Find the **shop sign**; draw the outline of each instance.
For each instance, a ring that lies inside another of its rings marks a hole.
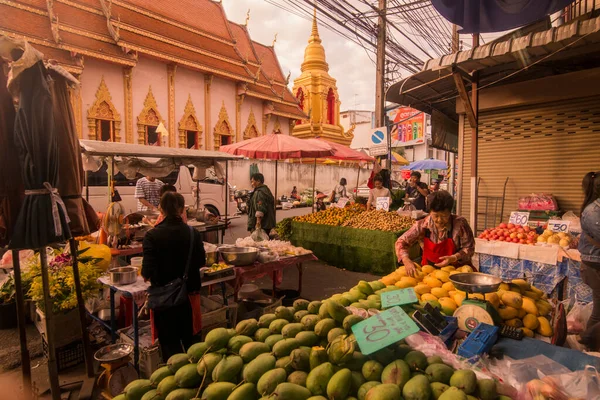
[[[395,109],[388,111],[387,115],[390,121],[391,127],[390,134],[394,144],[393,147],[402,147],[425,143],[425,114],[418,110],[408,107],[400,107]]]
[[[389,211],[390,202],[390,198],[388,197],[378,197],[376,200],[376,210],[380,210]]]
[[[352,326],[352,330],[362,353],[366,355],[372,354],[413,334],[419,332],[419,328],[416,324],[400,307],[397,306],[377,314]]]
[[[387,144],[383,145],[380,145],[369,148],[369,154],[372,156],[378,156],[387,155],[388,153],[388,148]]]
[[[345,198],[343,197],[339,199],[337,203],[337,207],[342,208],[344,208],[348,202],[349,200],[349,198]]]
[[[521,212],[513,211],[510,216],[509,223],[514,223],[512,224],[523,226],[528,224],[529,220],[530,213],[528,212]]]
[[[571,221],[559,220],[549,220],[548,223],[548,229],[555,233],[566,232],[570,231],[569,230]]]
[[[416,303],[418,300],[415,293],[414,288],[407,288],[381,293],[381,303],[383,308],[387,308],[395,306],[400,306],[402,305]]]

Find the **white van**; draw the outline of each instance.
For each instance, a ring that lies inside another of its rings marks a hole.
[[[214,215],[225,216],[225,201],[228,196],[229,203],[227,213],[231,216],[237,212],[237,204],[233,197],[233,191],[230,185],[227,197],[224,183],[214,179],[207,178],[198,184],[200,193],[200,206],[205,208]],[[88,186],[84,188],[83,197],[88,196],[90,205],[98,212],[105,212],[109,206],[108,189],[108,177],[106,163],[96,172],[88,172],[87,178]],[[167,184],[171,184],[175,186],[178,192],[184,196],[187,205],[194,207],[196,203],[196,191],[197,183],[192,180],[193,168],[182,166],[180,169],[163,178],[156,178]],[[126,213],[136,212],[137,208],[137,200],[134,196],[137,180],[142,177],[141,173],[134,179],[127,179],[121,172],[115,176],[115,188],[121,197],[121,201]]]

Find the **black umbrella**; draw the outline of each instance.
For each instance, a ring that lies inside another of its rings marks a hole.
[[[564,8],[574,0],[432,0],[432,5],[448,21],[461,27],[460,33],[466,34],[471,33],[478,33],[499,32],[523,26],[539,20]]]
[[[37,249],[53,243],[62,242],[71,237],[66,210],[56,188],[58,181],[58,144],[54,121],[52,97],[47,79],[48,75],[41,54],[26,43],[22,56],[12,64],[13,79],[9,83],[9,89],[18,99],[18,106],[15,122],[14,139],[16,152],[19,158],[25,192],[25,197],[18,216],[10,246],[19,249],[26,248]]]

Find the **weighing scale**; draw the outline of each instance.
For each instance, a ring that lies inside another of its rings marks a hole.
[[[473,331],[479,323],[484,323],[490,325],[500,325],[502,321],[496,309],[486,300],[482,300],[475,298],[469,298],[469,294],[477,293],[482,294],[496,292],[502,282],[502,279],[491,275],[473,272],[475,273],[464,273],[454,274],[450,276],[450,280],[454,285],[456,289],[466,292],[466,298],[458,309],[454,312],[453,316],[457,318],[459,329],[469,332]]]
[[[130,355],[133,351],[133,345],[121,343],[119,344],[114,344],[103,347],[95,353],[94,358],[99,361],[104,370],[98,378],[97,384],[102,390],[101,396],[106,399],[110,399],[122,393],[127,384],[138,378],[138,375],[135,369],[130,363]]]

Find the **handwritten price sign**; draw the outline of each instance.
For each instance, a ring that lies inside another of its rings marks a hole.
[[[397,342],[419,331],[418,327],[415,323],[400,307],[397,306],[373,316],[352,326],[352,330],[362,353],[368,355]]]
[[[344,208],[349,201],[349,198],[340,198],[337,203],[337,207],[342,208]]]
[[[383,308],[386,308],[408,304],[415,303],[418,301],[414,288],[406,288],[389,292],[385,292],[381,294],[381,303]]]
[[[509,222],[514,224],[517,225],[523,226],[528,224],[530,213],[528,212],[518,212],[514,211],[516,212],[512,212],[510,217]]]
[[[388,197],[377,197],[376,202],[376,210],[380,210],[389,211],[390,202]]]
[[[558,220],[549,220],[548,223],[548,229],[556,233],[565,232],[565,233],[569,231],[570,223],[570,221]]]

